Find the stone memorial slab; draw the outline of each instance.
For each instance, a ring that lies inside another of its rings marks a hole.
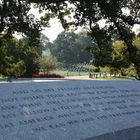
[[[140,81],[58,81],[60,82],[32,83],[16,83],[0,84],[0,140],[140,140]]]

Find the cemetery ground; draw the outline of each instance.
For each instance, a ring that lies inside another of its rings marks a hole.
[[[64,66],[60,67],[60,66],[54,70],[52,70],[49,72],[39,72],[39,74],[41,74],[49,75],[49,77],[34,77],[33,75],[39,75],[37,74],[33,74],[30,78],[37,79],[43,78],[41,79],[49,78],[59,78],[59,75],[62,79],[64,77],[66,79],[70,79],[87,80],[134,80],[136,79],[132,76],[126,75],[125,76],[120,74],[119,72],[115,74],[113,72],[112,74],[108,71],[104,70],[104,68],[98,68],[90,64],[78,64],[76,65],[72,65]],[[2,81],[3,79],[7,79],[8,77],[9,76],[3,77],[5,76],[0,75],[0,80]],[[17,78],[16,79],[28,78],[26,77],[19,77]],[[51,75],[58,75],[58,77],[51,77]],[[15,80],[15,78],[14,78],[11,79]]]
[[[50,72],[53,73],[64,76],[67,79],[82,79],[80,80],[84,79],[97,80],[120,80],[135,79],[134,75],[129,74],[127,75],[128,74],[125,75],[121,74],[121,71],[114,71],[110,72],[110,68],[104,67],[105,68],[98,67],[94,67],[96,66],[86,63],[88,64],[78,64],[65,66],[59,67],[56,69]]]

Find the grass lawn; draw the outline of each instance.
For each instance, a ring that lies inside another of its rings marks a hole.
[[[89,73],[87,72],[80,72],[74,71],[60,70],[55,70],[50,73],[53,73],[58,74],[66,77],[67,76],[80,76],[89,75]]]

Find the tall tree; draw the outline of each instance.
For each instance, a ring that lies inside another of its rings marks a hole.
[[[48,55],[42,55],[41,58],[40,56],[38,60],[39,64],[40,71],[44,73],[48,73],[52,70],[56,69],[57,65],[57,59],[53,56],[50,54]]]
[[[115,41],[112,46],[113,46],[112,49],[112,65],[111,63],[112,67],[114,67],[118,69],[125,68],[129,67],[129,66],[131,63],[131,61],[130,61],[128,56],[127,47],[125,43],[126,42],[119,40],[121,41]]]
[[[140,34],[138,34],[138,36],[134,39],[133,44],[135,47],[137,51],[135,55],[137,56],[135,56],[135,60],[140,66],[140,35],[139,37]],[[138,76],[137,78],[140,79],[140,69],[139,72],[136,68],[136,72]]]
[[[50,42],[49,38],[43,34],[41,34],[40,38],[39,49],[42,54],[44,51],[48,51],[52,48],[53,44],[54,43]]]
[[[53,45],[50,49],[51,53],[57,58],[59,62],[66,64],[73,64],[80,63],[89,62],[91,58],[91,55],[86,51],[86,47],[90,46],[92,42],[91,38],[84,33],[75,34],[74,32],[63,32],[59,34],[56,40],[55,40]]]
[[[21,40],[18,40],[12,36],[8,36],[6,39],[5,36],[2,34],[0,34],[1,45],[0,50],[0,74],[1,74],[5,76],[12,76],[17,77],[25,75],[27,76],[31,76],[31,74],[36,73],[38,70],[38,63],[35,61],[38,56],[37,48],[32,46],[28,46],[30,45],[26,43]]]
[[[23,38],[19,40],[20,46],[22,47],[20,47],[21,49],[19,50],[19,54],[18,56],[25,62],[26,70],[24,73],[24,76],[28,77],[29,76],[30,76],[34,73],[38,73],[39,69],[39,65],[37,61],[37,60],[39,56],[40,55],[41,55],[40,51],[38,47],[39,46],[34,46],[34,44],[33,46],[34,42],[30,43],[30,38]]]
[[[74,62],[75,58],[75,54],[74,54],[75,52],[71,50],[74,50],[75,45],[75,41],[77,37],[77,35],[76,34],[72,32],[70,33],[63,32],[59,34],[57,38],[54,42],[54,46],[52,47],[51,52],[57,59],[60,62],[66,64],[72,64]]]

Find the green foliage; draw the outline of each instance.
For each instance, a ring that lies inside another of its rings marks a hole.
[[[127,68],[122,68],[121,71],[122,75],[127,76],[133,77],[137,77],[137,72],[134,66],[135,65],[131,65]]]
[[[137,65],[134,65],[135,69],[136,69],[137,77],[139,80],[140,78],[140,37],[138,36],[134,39],[133,44],[136,50],[135,59],[135,63],[136,61]]]
[[[112,51],[111,47],[105,47],[99,48],[94,42],[92,46],[87,48],[87,49],[92,55],[92,63],[97,67],[101,66],[102,67],[110,65],[112,62],[112,58],[111,51]]]
[[[120,69],[124,67],[129,67],[129,66],[131,62],[129,59],[128,52],[127,51],[127,47],[125,43],[126,42],[119,40],[121,41],[115,41],[112,46],[112,62],[111,66],[117,69]]]
[[[35,19],[34,15],[30,14],[29,15],[30,8],[31,10],[31,5],[28,1],[18,0],[1,0],[0,3],[0,33],[3,32],[8,35],[10,35],[16,32],[21,32],[35,41],[39,36],[40,33],[39,32],[41,29],[41,22]]]
[[[54,42],[54,43],[50,49],[51,53],[56,57],[58,61],[64,64],[68,64],[66,65],[80,63],[89,62],[91,58],[90,54],[87,52],[86,51],[86,47],[91,45],[91,38],[85,35],[87,34],[83,33],[76,34],[72,32],[61,32],[63,33],[59,34],[57,38]]]
[[[50,49],[50,48],[52,45],[52,43],[50,42],[48,37],[43,34],[41,34],[40,37],[39,49],[41,53],[44,51],[45,51],[49,49]]]
[[[50,54],[48,55],[41,55],[43,56],[39,57],[38,61],[39,63],[39,67],[41,72],[48,73],[52,70],[56,69],[57,65],[57,59]]]
[[[35,62],[35,58],[38,57],[37,47],[39,43],[39,39],[41,28],[41,22],[35,19],[34,15],[33,14],[29,14],[30,8],[31,10],[31,5],[28,1],[16,0],[1,0],[0,3],[0,33],[4,33],[0,37],[0,58],[1,62],[0,67],[0,73],[4,75],[5,76],[13,76],[18,77],[22,75],[31,76],[31,74],[38,71],[38,67],[37,69],[38,64]],[[13,38],[12,34],[16,33],[15,32],[19,33],[23,33],[23,35],[28,37],[28,40],[27,38],[19,41],[14,38]]]
[[[139,69],[140,67],[137,67],[138,66],[139,66],[140,55],[140,38],[138,37],[136,37],[133,42],[133,46],[134,45],[136,50],[137,50],[135,55],[135,62],[137,62],[137,64],[137,66],[131,61],[130,57],[129,56],[129,52],[128,54],[127,48],[128,48],[125,42],[121,40],[114,41],[111,48],[110,47],[106,48],[105,47],[101,48],[99,48],[96,44],[92,44],[95,46],[89,48],[89,50],[93,55],[93,64],[96,66],[105,67],[101,69],[101,71],[105,71],[111,74],[123,73],[122,74],[124,75],[136,77],[138,78],[139,73],[140,75],[140,71]]]
[[[140,59],[140,37],[139,36],[135,38],[133,42],[133,43],[137,50],[136,57],[136,61],[139,61]]]
[[[17,77],[25,75],[28,76],[35,72],[36,72],[37,68],[37,62],[36,64],[35,60],[38,56],[37,49],[34,47],[30,46],[26,44],[21,40],[18,40],[11,36],[7,37],[6,38],[4,34],[3,36],[1,33],[0,38],[0,61],[1,59],[0,68],[0,73],[5,76],[10,76]]]
[[[88,48],[88,51],[92,53],[93,57],[93,64],[98,67],[105,67],[106,72],[111,73],[109,74],[121,73],[127,75],[131,75],[136,77],[136,75],[139,75],[140,71],[139,61],[140,59],[140,41],[139,37],[136,37],[133,42],[133,44],[135,48],[135,50],[137,50],[135,54],[135,64],[137,64],[137,66],[135,65],[129,56],[129,52],[127,50],[128,46],[127,45],[124,41],[120,40],[114,41],[112,44],[112,48],[111,46],[105,47],[100,47],[95,43],[93,43],[93,46]],[[133,64],[133,69],[132,67]],[[125,72],[126,71],[128,72]]]
[[[16,63],[12,62],[14,63],[10,62],[7,63],[9,63],[8,67],[5,68],[6,74],[6,76],[15,77],[19,77],[24,74],[25,70],[25,64],[21,59],[20,61]]]

